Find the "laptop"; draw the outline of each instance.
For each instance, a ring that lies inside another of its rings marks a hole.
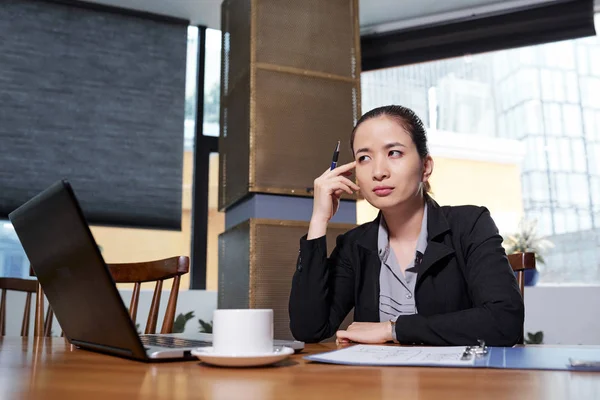
[[[71,185],[65,180],[60,180],[11,213],[9,217],[41,286],[65,335],[72,344],[85,349],[143,361],[183,359],[195,359],[190,350],[200,347],[212,346],[212,335],[204,333],[139,335],[90,230]],[[276,346],[288,346],[299,352],[305,347],[303,342],[289,340],[274,340]]]

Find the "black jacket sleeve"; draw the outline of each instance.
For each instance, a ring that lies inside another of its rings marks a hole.
[[[465,261],[465,277],[473,307],[462,311],[428,316],[419,315],[399,316],[396,325],[396,335],[399,343],[413,343],[433,345],[454,345],[477,344],[478,339],[484,340],[488,346],[511,346],[517,343],[521,337],[524,318],[524,304],[516,280],[501,244],[502,239],[489,213],[485,208],[481,208],[476,220],[466,228],[462,234],[462,242]]]
[[[345,252],[343,241],[344,235],[337,237],[336,247],[328,260],[327,255],[326,236],[315,239],[307,240],[305,235],[300,241],[300,250],[295,273],[293,277],[289,305],[290,327],[295,339],[307,342],[317,342],[330,337],[335,333],[346,316],[354,305],[354,283],[355,279],[354,270]]]

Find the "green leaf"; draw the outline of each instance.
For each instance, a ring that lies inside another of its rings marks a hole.
[[[539,331],[534,333],[528,332],[527,335],[527,339],[524,340],[525,344],[543,344],[543,331]]]
[[[212,320],[210,323],[206,322],[201,319],[198,319],[199,325],[200,325],[200,329],[199,332],[202,333],[212,333],[213,329],[213,327]]]
[[[191,319],[194,317],[194,313],[195,312],[191,311],[183,315],[182,313],[181,313],[177,315],[173,324],[173,333],[180,333],[184,332],[186,323]]]

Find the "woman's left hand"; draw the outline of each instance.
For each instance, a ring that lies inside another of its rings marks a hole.
[[[346,330],[339,330],[336,334],[338,343],[345,343],[352,342],[372,344],[378,344],[387,342],[392,340],[391,322],[385,322],[376,323],[356,322],[352,323]]]

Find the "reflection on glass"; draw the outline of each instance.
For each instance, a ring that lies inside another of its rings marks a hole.
[[[221,31],[212,29],[206,29],[205,64],[204,101],[204,110],[203,133],[206,136],[219,136],[219,122],[220,100],[220,72],[221,50]]]
[[[11,223],[6,220],[0,220],[0,277],[7,277],[31,279],[29,275],[29,262]]]
[[[184,134],[184,146],[186,150],[192,150],[194,141],[196,125],[197,95],[198,46],[199,34],[198,28],[193,26],[189,26],[188,29],[186,67],[185,107]]]

